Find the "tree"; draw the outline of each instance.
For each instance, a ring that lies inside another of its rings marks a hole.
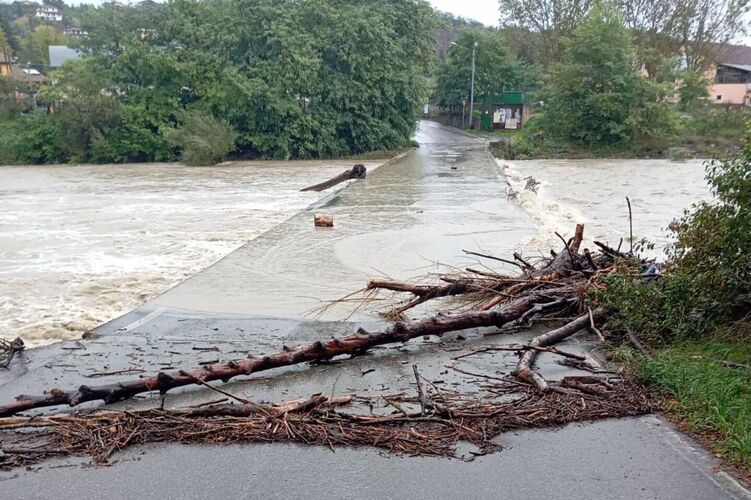
[[[743,36],[747,30],[746,18],[751,6],[751,0],[609,0],[610,4],[622,12],[625,25],[632,31],[636,47],[637,61],[652,75],[664,60],[678,56],[683,58],[688,69],[705,70],[715,63],[723,44]],[[538,59],[546,65],[560,61],[563,53],[563,40],[570,36],[597,0],[500,0],[501,19],[505,28],[521,28],[525,44],[524,50],[534,47]]]
[[[534,45],[537,53],[536,59],[545,66],[561,60],[562,51],[562,40],[572,34],[593,4],[594,0],[500,0],[499,3],[502,25],[506,27],[514,27],[533,32],[538,36],[528,38],[529,42]]]
[[[29,63],[36,66],[49,66],[49,54],[48,47],[51,45],[66,45],[68,42],[68,37],[57,31],[52,27],[47,25],[40,25],[21,39],[20,47],[19,60],[22,64]]]
[[[499,32],[489,32],[478,30],[466,30],[459,33],[455,45],[450,48],[446,62],[439,67],[435,96],[439,104],[445,106],[457,105],[470,100],[473,45],[477,43],[475,86],[476,101],[480,101],[483,97],[506,90],[527,88],[535,83],[536,78],[534,72],[522,67],[510,54],[505,45],[503,34]]]
[[[635,69],[635,55],[630,34],[618,12],[610,7],[597,4],[565,44],[563,62],[553,68],[550,84],[544,90],[545,108],[540,120],[544,130],[564,140],[588,146],[621,144],[630,140],[633,136],[636,124],[636,112],[643,98],[645,81]]]
[[[709,83],[701,72],[689,70],[685,70],[678,73],[677,77],[679,81],[678,92],[680,99],[679,106],[682,111],[687,111],[701,103],[709,96]]]
[[[172,148],[163,134],[184,124],[186,112],[195,112],[229,126],[237,135],[233,155],[248,158],[288,158],[335,157],[382,149],[394,149],[408,144],[427,93],[426,81],[435,53],[433,34],[438,22],[435,13],[425,0],[179,0],[167,3],[126,6],[111,3],[81,10],[81,25],[91,35],[80,43],[86,58],[52,75],[41,93],[56,110],[48,120],[67,125],[61,128],[71,159],[93,161],[159,160],[186,153],[185,141]]]
[[[722,45],[744,35],[748,32],[747,23],[747,16],[751,8],[751,0],[672,0],[677,2],[676,9],[677,20],[676,37],[681,42],[681,50],[684,51],[686,67],[696,71],[704,71],[716,63],[722,49]]]
[[[9,61],[10,59],[11,51],[6,34],[2,27],[0,27],[0,53],[3,61]]]

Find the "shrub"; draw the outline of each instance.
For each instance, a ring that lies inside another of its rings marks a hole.
[[[0,137],[3,137],[3,145],[0,149],[0,164],[25,164],[58,163],[67,161],[68,157],[62,139],[62,127],[59,121],[43,112],[36,112],[29,116],[0,121]]]
[[[715,200],[697,204],[680,219],[673,222],[670,227],[677,240],[668,250],[667,274],[657,280],[644,282],[630,274],[626,266],[620,273],[606,278],[604,291],[596,293],[594,298],[610,310],[614,329],[627,329],[642,336],[652,344],[660,345],[679,340],[690,340],[720,333],[747,340],[751,332],[749,324],[751,317],[751,144],[747,144],[744,151],[720,161],[712,161],[707,164],[707,179],[711,186]]]
[[[181,160],[188,165],[201,166],[207,166],[214,165],[224,159],[228,153],[234,150],[237,133],[227,122],[217,119],[208,113],[197,111],[190,111],[183,114],[182,125],[177,128],[168,129],[165,134],[167,141],[180,150]]]

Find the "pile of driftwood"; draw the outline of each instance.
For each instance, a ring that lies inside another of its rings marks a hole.
[[[587,307],[587,292],[598,285],[601,277],[625,265],[635,273],[643,273],[649,264],[628,253],[595,241],[598,251],[581,249],[584,226],[577,226],[573,238],[562,240],[561,249],[533,262],[516,253],[511,260],[469,252],[483,259],[502,261],[519,269],[512,274],[470,268],[453,274],[440,276],[437,282],[419,284],[386,280],[371,281],[366,288],[367,293],[393,292],[410,296],[387,312],[390,318],[401,318],[381,331],[359,330],[348,336],[283,349],[279,352],[132,379],[114,384],[83,386],[68,390],[54,389],[37,396],[22,395],[0,408],[0,437],[3,441],[1,459],[6,466],[14,466],[55,454],[87,453],[99,461],[105,460],[115,451],[132,444],[162,441],[189,442],[289,441],[328,445],[372,445],[407,454],[452,456],[458,439],[476,444],[480,454],[498,448],[489,441],[500,432],[511,429],[551,426],[574,421],[642,414],[651,410],[648,399],[639,387],[610,373],[598,373],[580,357],[553,346],[585,328],[604,338],[597,325],[602,323],[603,311]],[[355,395],[334,401],[318,395],[309,400],[262,406],[224,392],[209,383],[297,364],[360,356],[375,346],[404,343],[411,339],[482,327],[492,327],[491,335],[528,328],[535,322],[552,318],[564,324],[534,337],[527,345],[495,348],[518,351],[519,359],[512,376],[483,378],[484,397],[468,397],[436,388],[425,390],[415,366],[417,394],[380,397],[395,413],[384,416],[340,411],[340,406],[374,407],[374,401],[365,403]],[[187,385],[205,386],[236,402],[172,410],[114,411],[106,409],[52,416],[20,417],[14,415],[39,408],[63,405],[73,407],[97,399],[109,404],[152,391],[164,392]],[[547,381],[533,366],[539,352],[551,352],[565,358],[568,364],[594,372],[586,376],[570,376],[558,381]],[[403,319],[408,310],[431,300],[439,304],[434,315],[411,321]],[[420,403],[420,413],[405,412],[397,402],[411,399]]]
[[[337,446],[372,446],[400,454],[448,457],[470,460],[477,456],[501,450],[501,445],[492,440],[499,434],[510,430],[551,427],[572,422],[641,415],[650,411],[650,401],[642,389],[627,382],[613,386],[608,398],[589,393],[573,394],[552,393],[541,395],[527,386],[519,386],[509,382],[498,381],[482,385],[485,397],[469,399],[447,391],[422,393],[420,397],[400,394],[371,398],[346,397],[332,399],[316,394],[311,399],[263,405],[242,401],[235,404],[220,402],[210,405],[170,410],[113,411],[101,410],[86,413],[41,417],[11,417],[0,420],[0,436],[14,436],[4,442],[0,465],[7,468],[28,465],[49,456],[87,454],[98,463],[106,463],[113,453],[133,445],[158,442],[226,444],[234,443],[291,442],[310,445]],[[347,406],[364,403],[373,408],[380,404],[399,409],[389,416],[346,412]],[[468,455],[457,455],[456,447],[459,441],[471,443],[477,448]],[[401,407],[407,403],[425,404],[420,412],[409,413]]]

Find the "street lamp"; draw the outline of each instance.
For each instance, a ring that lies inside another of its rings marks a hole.
[[[474,128],[473,114],[474,108],[475,82],[475,76],[476,56],[477,48],[479,44],[476,40],[473,45],[472,62],[472,70],[471,85],[470,108],[470,129]]]

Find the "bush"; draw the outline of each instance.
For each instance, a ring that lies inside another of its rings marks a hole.
[[[28,117],[20,117],[0,121],[0,135],[3,139],[3,145],[0,149],[0,164],[27,164],[58,163],[67,161],[68,157],[62,140],[61,140],[63,129],[59,121],[43,112],[36,112]]]
[[[595,298],[612,312],[613,329],[630,330],[654,345],[664,345],[677,340],[688,340],[721,334],[746,341],[751,337],[751,218],[751,143],[743,151],[722,161],[712,161],[707,164],[707,177],[715,197],[713,201],[698,204],[682,218],[672,223],[670,228],[677,240],[668,250],[667,272],[662,278],[646,283],[631,275],[625,265],[622,272],[606,279],[604,292],[597,292]]]
[[[165,135],[168,141],[180,150],[181,160],[188,165],[199,166],[207,166],[214,165],[224,159],[228,153],[234,150],[237,133],[227,122],[217,119],[210,114],[198,111],[188,111],[183,116],[181,127],[166,130]]]

